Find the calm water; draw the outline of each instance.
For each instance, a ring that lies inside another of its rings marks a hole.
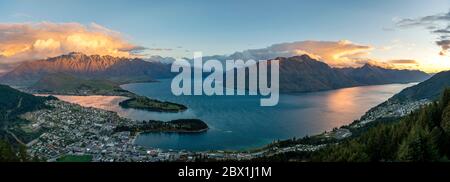
[[[94,107],[117,112],[120,116],[138,120],[146,120],[150,119],[166,121],[183,118],[200,118],[212,128],[205,133],[197,134],[173,134],[155,133],[141,134],[136,140],[137,144],[149,147],[168,149],[209,150],[235,150],[259,147],[278,139],[285,139],[315,134],[350,123],[361,116],[369,109],[384,101],[402,89],[414,84],[396,84],[373,86],[356,87],[323,92],[291,95],[281,95],[279,104],[274,107],[259,107],[260,98],[255,96],[173,96],[170,90],[170,80],[164,80],[158,83],[145,83],[122,85],[123,88],[138,94],[186,105],[190,109],[181,113],[166,113],[150,112],[132,109],[123,109],[117,104],[128,98],[116,96],[57,96],[59,99],[89,107]]]
[[[61,100],[72,103],[75,103],[85,107],[90,107],[102,109],[116,112],[119,116],[135,120],[147,120],[152,119],[166,121],[183,118],[195,118],[195,115],[189,109],[185,112],[176,114],[170,113],[148,112],[143,110],[131,109],[125,109],[119,106],[119,103],[123,101],[128,99],[127,97],[117,96],[101,96],[97,95],[87,96],[80,96],[58,95],[53,95]],[[39,96],[48,96],[48,94],[36,94]]]
[[[136,143],[143,146],[167,149],[210,150],[235,150],[259,147],[278,139],[285,139],[315,134],[350,123],[361,116],[369,109],[381,103],[396,93],[414,84],[396,84],[348,88],[330,91],[291,95],[281,95],[279,104],[274,107],[259,107],[260,98],[255,96],[173,96],[170,90],[170,80],[164,80],[158,83],[142,83],[122,85],[123,88],[138,94],[168,101],[176,102],[188,106],[189,110],[182,113],[156,113],[141,111],[120,109],[120,115],[137,119],[146,119],[167,120],[183,118],[198,118],[208,123],[211,129],[205,133],[199,134],[166,134],[154,133],[142,134],[137,138]]]

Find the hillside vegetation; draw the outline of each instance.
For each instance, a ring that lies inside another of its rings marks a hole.
[[[395,95],[392,99],[398,101],[411,101],[425,99],[433,100],[438,99],[440,95],[444,90],[446,88],[450,87],[450,71],[446,71],[438,73],[429,79],[414,86],[405,89],[399,93]]]
[[[26,154],[26,150],[23,144],[23,142],[31,139],[35,137],[35,133],[18,132],[17,128],[18,128],[20,124],[26,123],[27,121],[20,118],[18,116],[24,113],[35,110],[45,108],[45,100],[53,98],[47,97],[38,97],[18,91],[8,86],[0,85],[0,161],[8,162],[29,161],[32,159]]]
[[[130,96],[134,95],[127,91],[120,88],[119,83],[107,80],[91,79],[86,79],[63,73],[57,73],[53,74],[50,74],[43,77],[36,83],[29,88],[38,93],[58,94],[65,95],[114,95]]]

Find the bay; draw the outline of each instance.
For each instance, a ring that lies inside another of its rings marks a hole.
[[[148,147],[179,150],[183,149],[196,151],[213,150],[243,150],[262,146],[276,140],[317,134],[352,122],[360,117],[371,108],[383,102],[406,87],[414,85],[416,83],[402,84],[395,84],[354,87],[321,92],[281,95],[279,104],[273,107],[263,107],[259,106],[260,96],[174,96],[170,90],[170,80],[162,80],[156,83],[139,83],[123,85],[122,88],[138,94],[161,100],[185,104],[190,110],[180,113],[160,113],[149,117],[148,119],[165,120],[187,118],[197,118],[203,120],[211,127],[206,133],[196,134],[150,133],[140,134],[136,140],[136,144]]]

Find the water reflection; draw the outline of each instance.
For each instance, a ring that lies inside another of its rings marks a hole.
[[[167,121],[176,119],[189,118],[195,118],[195,116],[190,109],[183,112],[177,113],[146,112],[148,111],[133,109],[126,109],[119,106],[119,103],[129,98],[120,96],[101,96],[97,95],[89,96],[79,96],[57,95],[53,95],[63,101],[77,104],[86,107],[91,107],[110,111],[117,112],[119,116],[139,121],[144,120],[156,120]],[[43,96],[47,96],[42,94],[41,94]]]

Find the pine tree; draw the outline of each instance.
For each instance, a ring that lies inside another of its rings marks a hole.
[[[20,145],[19,147],[19,151],[18,155],[19,159],[21,162],[25,162],[29,161],[29,157],[27,153],[26,148],[24,145]]]
[[[442,119],[440,123],[440,124],[444,131],[448,134],[450,134],[450,105],[446,107],[445,108],[443,112],[441,119],[442,117]]]
[[[445,107],[449,106],[448,105],[450,100],[450,89],[448,88],[447,88],[443,91],[439,104],[442,111]]]
[[[0,140],[0,162],[17,162],[18,160],[17,156],[16,156],[14,151],[9,143],[5,142],[7,141]]]

